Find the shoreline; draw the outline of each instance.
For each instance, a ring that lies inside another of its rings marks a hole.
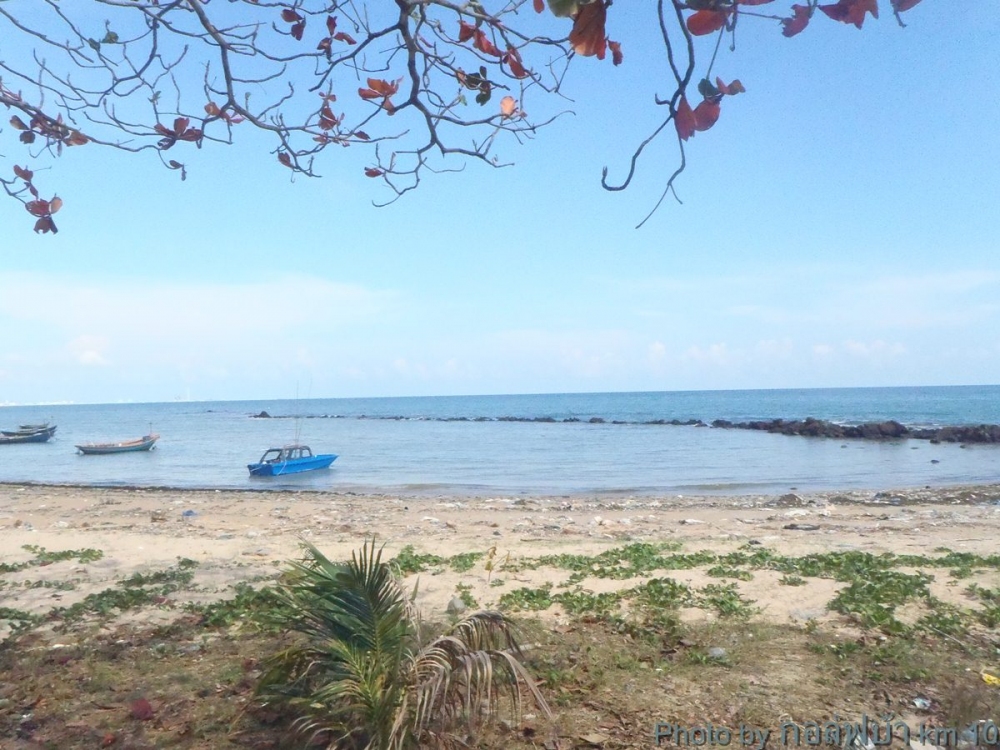
[[[539,501],[562,501],[569,499],[598,503],[606,501],[667,502],[678,507],[697,506],[744,505],[749,499],[758,504],[777,501],[788,496],[794,496],[807,503],[837,502],[843,504],[915,504],[939,502],[973,503],[992,500],[1000,505],[1000,482],[962,482],[937,485],[815,489],[801,490],[797,487],[768,490],[722,492],[717,489],[687,488],[675,490],[650,489],[646,490],[632,488],[557,492],[468,487],[457,485],[429,485],[419,490],[412,487],[387,487],[341,486],[334,489],[285,485],[261,487],[199,487],[166,485],[65,483],[0,480],[0,513],[4,512],[1,498],[6,491],[25,489],[86,492],[134,492],[195,494],[202,493],[225,493],[255,495],[299,495],[334,498],[407,498],[415,501],[450,500],[480,501],[502,499],[531,499]]]

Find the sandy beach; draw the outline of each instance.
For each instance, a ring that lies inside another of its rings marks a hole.
[[[561,583],[569,573],[544,569],[503,572],[519,560],[555,553],[593,554],[634,542],[678,542],[684,551],[732,552],[750,543],[795,556],[841,550],[930,555],[940,549],[984,555],[996,554],[1000,530],[1000,485],[729,497],[410,497],[386,494],[359,495],[312,492],[199,491],[0,485],[0,562],[17,563],[31,559],[38,547],[51,551],[92,548],[104,554],[93,562],[34,567],[4,576],[9,588],[0,591],[2,605],[42,615],[55,606],[68,606],[132,573],[165,569],[184,557],[198,562],[192,587],[175,595],[178,603],[226,598],[238,582],[272,579],[296,556],[302,541],[312,542],[333,559],[343,558],[373,535],[392,557],[409,544],[416,552],[443,556],[495,549],[496,569],[489,571],[482,560],[461,574],[447,567],[421,574],[419,602],[429,613],[442,612],[461,583],[482,606],[495,603],[502,594],[515,588]],[[764,572],[738,584],[742,595],[756,602],[761,616],[775,622],[832,617],[823,607],[838,585],[829,579],[815,579],[806,587],[777,586],[777,575]],[[961,605],[962,592],[940,575],[931,586],[934,596]],[[672,572],[675,579],[695,586],[710,580],[701,569]],[[584,586],[595,593],[622,584],[621,580],[589,579]],[[969,581],[996,587],[996,571],[979,573]],[[168,620],[175,614],[167,608],[156,615]],[[52,582],[69,579],[73,586],[55,587]],[[36,586],[15,585],[20,579],[36,582]]]

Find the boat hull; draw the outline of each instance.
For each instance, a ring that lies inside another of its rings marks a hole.
[[[57,427],[53,426],[39,429],[30,430],[6,431],[0,432],[0,445],[8,444],[31,443],[43,443],[48,441],[55,433]]]
[[[324,469],[328,468],[338,456],[334,454],[323,454],[273,463],[258,463],[247,464],[251,476],[278,476]]]
[[[76,447],[79,452],[84,455],[100,455],[121,453],[150,451],[154,446],[159,435],[149,435],[136,440],[120,442],[121,443],[107,443],[99,444],[95,443],[78,445]]]

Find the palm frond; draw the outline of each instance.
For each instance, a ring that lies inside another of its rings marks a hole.
[[[455,722],[463,718],[473,729],[480,720],[489,720],[496,717],[505,702],[510,708],[513,718],[519,721],[522,707],[522,692],[526,693],[546,716],[552,716],[549,708],[530,675],[518,658],[520,651],[513,624],[500,612],[483,611],[472,614],[458,623],[446,634],[434,640],[415,655],[412,667],[415,697],[411,730],[418,736],[436,726]]]
[[[327,732],[335,747],[356,750],[403,750],[455,740],[448,732],[461,723],[473,730],[480,722],[493,719],[507,706],[516,720],[520,717],[523,698],[528,697],[549,717],[549,707],[520,660],[521,652],[513,623],[500,612],[482,611],[468,616],[423,646],[423,627],[412,597],[407,596],[391,566],[381,560],[382,550],[367,542],[347,562],[333,563],[311,544],[304,543],[304,560],[294,563],[280,586],[280,601],[288,629],[301,635],[300,642],[269,658],[257,692],[265,701],[282,703],[300,715],[293,727],[313,739]]]

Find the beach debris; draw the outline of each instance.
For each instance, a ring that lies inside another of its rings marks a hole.
[[[680,523],[683,525],[695,525],[707,523],[703,520],[697,519],[688,518],[690,519],[683,519]]]
[[[583,743],[585,746],[598,747],[603,746],[607,741],[611,739],[608,735],[597,733],[590,733],[583,735],[579,735],[576,739]]]
[[[930,700],[924,697],[915,697],[912,702],[913,706],[919,710],[926,711],[930,709],[932,704]]]
[[[463,613],[467,610],[467,605],[461,598],[456,596],[451,598],[446,608],[447,613],[453,615],[459,615]]]
[[[988,671],[984,668],[980,674],[984,682],[988,685],[995,687],[1000,687],[1000,677]]]
[[[719,647],[710,647],[707,652],[707,656],[711,659],[719,661],[726,660],[728,653],[725,648]]]
[[[140,698],[133,701],[130,706],[130,716],[136,720],[145,721],[153,718],[155,712],[147,699]]]
[[[815,524],[795,523],[791,523],[783,526],[783,529],[787,530],[810,531],[818,531],[821,527]]]
[[[151,522],[163,522],[167,521],[167,515],[165,511],[161,510],[152,510],[151,513]]]

